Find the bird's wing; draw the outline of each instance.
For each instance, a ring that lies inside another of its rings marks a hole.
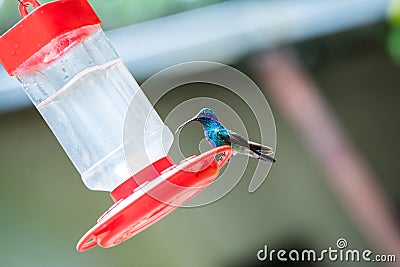
[[[249,148],[249,142],[244,138],[240,135],[232,131],[228,130],[228,135],[229,133],[230,140],[232,144],[244,147]]]
[[[229,135],[234,152],[235,152],[246,155],[263,160],[267,162],[273,162],[277,161],[273,158],[269,156],[269,155],[273,153],[273,151],[271,147],[261,145],[257,143],[249,141],[244,138],[235,132],[229,131]]]
[[[236,145],[248,148],[253,151],[256,152],[263,153],[261,154],[268,155],[273,154],[274,151],[273,150],[271,147],[262,145],[251,141],[249,141],[244,138],[235,132],[229,131],[229,134],[232,144],[236,144]]]
[[[231,146],[233,155],[236,155],[237,153],[250,156],[251,152],[248,145],[247,140],[238,134],[227,129],[230,141],[229,143]]]
[[[249,147],[250,149],[254,151],[258,151],[263,154],[265,155],[269,155],[274,153],[273,149],[271,147],[263,145],[250,141],[248,141]]]

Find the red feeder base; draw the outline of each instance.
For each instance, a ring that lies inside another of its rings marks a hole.
[[[77,250],[81,252],[89,249],[97,245],[107,248],[114,246],[126,240],[140,232],[167,215],[196,195],[210,184],[218,176],[220,168],[227,162],[231,155],[232,151],[230,146],[223,146],[211,150],[198,156],[194,156],[184,160],[179,165],[174,165],[171,159],[167,157],[161,159],[144,169],[127,180],[111,192],[111,196],[116,203],[98,219],[97,224],[88,231],[80,240],[77,245]],[[214,159],[216,154],[224,154],[218,162]]]

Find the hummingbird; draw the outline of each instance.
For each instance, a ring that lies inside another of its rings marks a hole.
[[[205,137],[212,147],[217,147],[225,145],[231,146],[234,154],[240,154],[245,155],[265,161],[274,163],[277,160],[270,156],[275,151],[270,147],[266,146],[247,140],[240,135],[228,129],[221,124],[212,110],[208,108],[203,108],[196,116],[189,120],[184,123],[178,127],[175,133],[191,122],[196,121],[201,123],[203,128]]]

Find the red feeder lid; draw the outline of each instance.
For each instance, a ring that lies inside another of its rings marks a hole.
[[[77,245],[77,250],[81,252],[89,249],[97,245],[107,248],[114,246],[126,240],[140,232],[170,213],[200,192],[207,186],[218,176],[220,168],[226,163],[232,154],[232,150],[230,146],[222,146],[209,151],[199,156],[194,156],[186,159],[177,165],[173,165],[172,161],[168,156],[147,167],[126,181],[114,190],[111,195],[115,202],[111,208],[98,219],[97,224],[88,231],[80,240]],[[221,159],[217,162],[214,155],[224,153]]]
[[[41,5],[35,0],[21,0],[19,8],[22,19],[9,30],[0,37],[0,62],[11,76],[19,73],[23,73],[34,69],[39,68],[52,62],[86,37],[95,31],[100,27],[101,22],[87,0],[62,0],[51,2]],[[33,6],[34,10],[28,14],[27,9],[29,5]]]

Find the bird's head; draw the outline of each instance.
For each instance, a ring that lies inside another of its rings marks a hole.
[[[187,121],[178,127],[176,131],[177,132],[191,122],[196,121],[200,121],[198,122],[202,123],[206,120],[210,119],[214,120],[218,120],[215,114],[211,109],[207,108],[203,108],[198,114],[191,119]]]
[[[204,119],[208,118],[209,119],[218,120],[215,114],[211,109],[207,108],[203,108],[194,118],[200,119]]]

